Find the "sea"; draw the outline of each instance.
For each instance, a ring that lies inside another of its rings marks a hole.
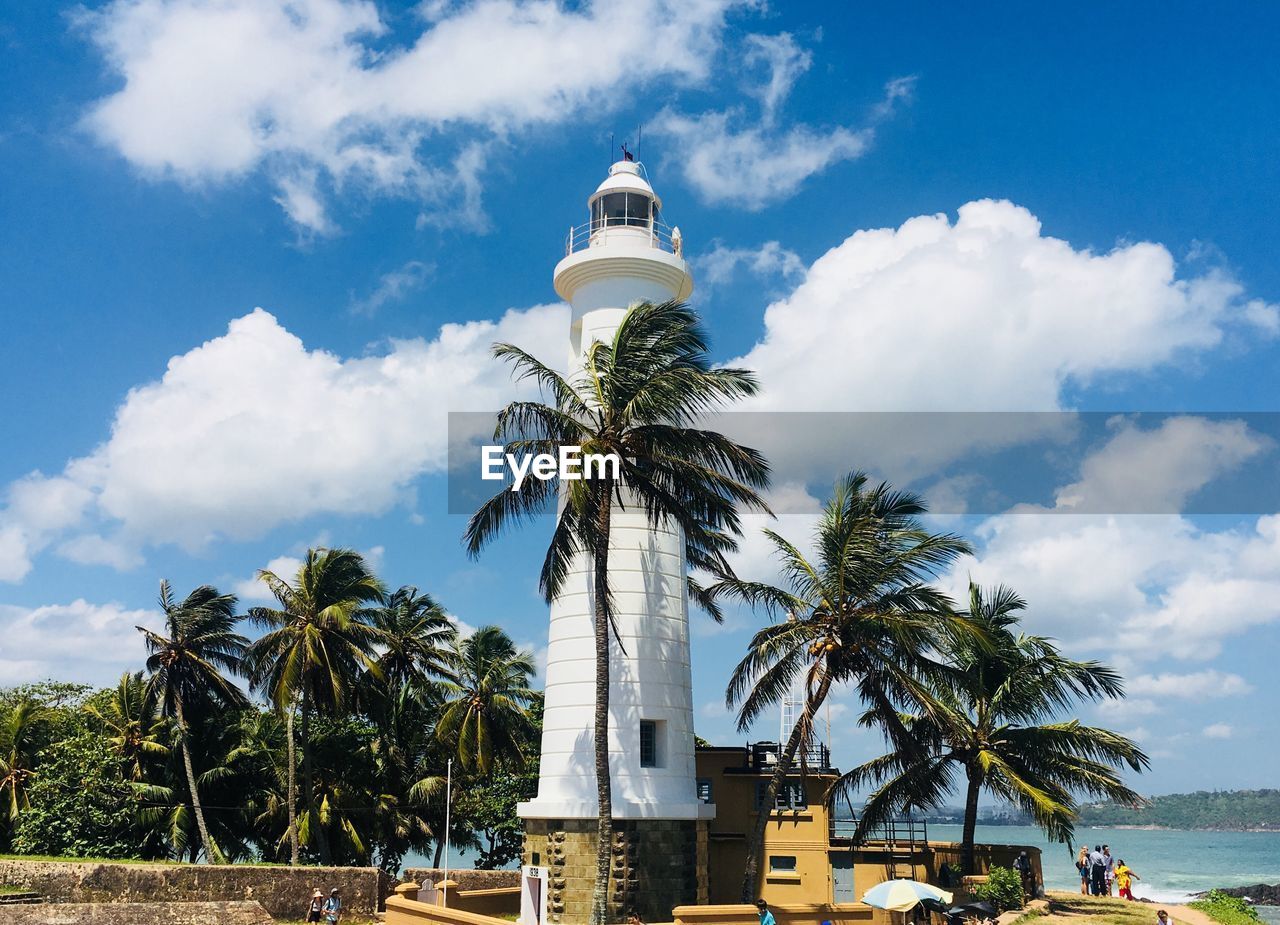
[[[1108,844],[1117,859],[1123,859],[1142,879],[1134,884],[1135,896],[1165,903],[1187,902],[1196,893],[1216,888],[1280,883],[1280,832],[1234,832],[1115,828],[1077,828],[1074,848],[1049,842],[1040,830],[1031,826],[977,825],[976,840],[981,843],[1039,845],[1047,889],[1078,890],[1081,881],[1074,865],[1076,852],[1081,844]],[[929,839],[940,841],[960,841],[962,832],[960,825],[929,824]],[[1280,906],[1258,906],[1259,916],[1272,925],[1280,925]]]
[[[1196,893],[1216,888],[1280,883],[1280,832],[1235,832],[1101,828],[1077,828],[1074,848],[1049,842],[1036,827],[1007,825],[977,825],[976,840],[981,843],[1034,845],[1042,848],[1042,865],[1048,890],[1079,890],[1079,877],[1074,866],[1075,854],[1081,844],[1108,844],[1118,859],[1123,859],[1143,879],[1134,885],[1135,896],[1159,903],[1186,903]],[[928,824],[929,839],[940,841],[961,841],[962,831],[959,825]],[[1258,914],[1270,925],[1280,925],[1280,906],[1257,906]],[[450,852],[450,868],[471,868],[472,863],[463,852]],[[405,866],[430,866],[425,858],[414,856],[405,858]]]

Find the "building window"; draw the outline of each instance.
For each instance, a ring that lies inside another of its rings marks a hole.
[[[708,804],[712,802],[712,780],[705,778],[698,778],[696,781],[696,791],[697,799],[702,802]]]
[[[658,767],[658,760],[657,724],[655,721],[641,720],[640,725],[640,767]]]
[[[808,804],[804,784],[798,780],[786,780],[779,788],[774,801],[774,810],[793,810],[806,809]],[[755,808],[759,809],[763,805],[768,786],[767,782],[759,782],[757,786]]]
[[[769,858],[769,873],[793,874],[797,872],[797,856],[770,856]]]

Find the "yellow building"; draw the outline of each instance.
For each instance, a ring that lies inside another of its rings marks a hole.
[[[739,903],[747,841],[761,811],[770,813],[758,879],[758,892],[772,904],[854,903],[874,885],[888,879],[906,877],[941,885],[959,884],[960,845],[949,842],[929,842],[926,823],[917,819],[892,823],[859,845],[853,842],[852,806],[843,814],[831,804],[831,790],[839,776],[825,746],[817,746],[804,756],[804,774],[800,770],[800,759],[770,808],[762,806],[766,786],[776,767],[778,744],[765,742],[741,747],[703,747],[695,753],[699,798],[716,805],[716,817],[708,823],[708,896],[711,905]],[[991,865],[1010,866],[1020,850],[1027,850],[1041,883],[1039,849],[1017,845],[979,845],[975,847],[975,873],[984,874]]]

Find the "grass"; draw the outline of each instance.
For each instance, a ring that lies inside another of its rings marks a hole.
[[[9,895],[13,895],[28,892],[26,889],[19,887],[1,884],[0,885],[0,896]]]
[[[14,854],[0,854],[0,860],[29,861],[87,862],[92,863],[148,864],[165,864],[178,867],[182,862],[162,861],[150,861],[139,859],[123,859],[88,857]]]
[[[1090,920],[1091,925],[1151,925],[1155,920],[1156,905],[1148,903],[1132,902],[1115,898],[1087,896],[1062,892],[1049,893],[1049,916],[1084,917]]]

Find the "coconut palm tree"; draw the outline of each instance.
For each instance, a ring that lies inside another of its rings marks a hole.
[[[124,774],[133,784],[145,781],[148,764],[169,754],[170,749],[166,742],[170,729],[157,714],[157,705],[149,700],[142,670],[134,673],[124,672],[115,688],[97,702],[89,702],[83,709],[98,722],[111,745],[119,756]]]
[[[486,626],[454,645],[451,674],[444,683],[445,701],[436,734],[442,741],[454,743],[462,768],[488,775],[493,767],[496,755],[507,759],[518,767],[523,764],[523,744],[530,732],[530,720],[526,709],[537,693],[528,685],[537,668],[530,652],[517,650],[511,639],[498,626]]]
[[[11,830],[21,813],[29,808],[28,785],[35,776],[34,770],[36,743],[35,738],[39,727],[45,722],[46,712],[36,700],[25,699],[18,702],[0,720],[0,797],[5,804],[0,810],[6,828]]]
[[[676,525],[683,531],[689,567],[727,572],[724,555],[739,532],[738,503],[765,509],[757,491],[767,483],[768,467],[762,456],[719,434],[696,428],[696,416],[757,392],[756,380],[747,370],[711,367],[707,339],[695,313],[681,302],[638,303],[628,310],[608,343],[596,341],[585,348],[581,370],[566,378],[523,350],[508,344],[495,344],[494,355],[513,364],[517,378],[536,382],[550,402],[513,402],[499,413],[494,437],[513,453],[558,453],[561,446],[581,447],[583,453],[617,455],[621,472],[557,485],[534,478],[519,491],[503,490],[482,505],[469,521],[465,541],[473,556],[510,524],[555,508],[556,522],[541,572],[540,586],[548,603],[558,597],[573,562],[581,555],[589,564],[593,583],[595,654],[594,760],[598,802],[597,859],[591,922],[601,925],[606,919],[612,816],[608,747],[610,629],[613,625],[608,554],[612,515],[623,500],[646,512],[653,525]],[[701,602],[715,604],[695,582],[689,590]]]
[[[310,549],[292,582],[265,569],[257,573],[279,603],[279,608],[255,607],[247,612],[251,621],[268,631],[250,647],[247,656],[253,688],[264,692],[289,721],[287,735],[290,769],[295,767],[291,717],[295,703],[300,711],[304,785],[307,818],[301,824],[291,818],[291,838],[296,840],[303,825],[314,836],[322,864],[330,864],[329,846],[317,801],[309,733],[311,713],[316,709],[339,711],[349,703],[355,686],[364,671],[382,677],[374,658],[375,646],[383,642],[384,634],[368,622],[367,605],[383,600],[385,588],[357,552],[347,549],[314,549]],[[289,788],[289,806],[296,806],[296,787],[291,776]],[[292,851],[295,864],[298,856],[296,843]]]
[[[1147,756],[1134,742],[1115,732],[1055,718],[1081,701],[1092,702],[1123,697],[1123,682],[1114,670],[1096,661],[1075,661],[1064,657],[1050,639],[1016,633],[1026,602],[1005,586],[986,589],[969,584],[969,617],[985,631],[983,643],[958,638],[948,650],[953,671],[934,679],[938,684],[924,711],[903,714],[900,721],[923,748],[910,752],[895,750],[848,772],[836,785],[841,792],[852,793],[876,786],[859,821],[859,836],[897,812],[913,807],[932,808],[942,804],[958,777],[965,793],[962,868],[972,874],[975,824],[982,790],[1023,808],[1052,839],[1068,841],[1072,835],[1077,793],[1138,806],[1144,800],[1120,780],[1118,769],[1125,766],[1136,772],[1150,765]]]
[[[161,714],[174,719],[189,792],[203,851],[210,862],[217,863],[224,858],[210,836],[203,811],[192,761],[188,712],[214,707],[241,709],[248,705],[246,696],[224,673],[234,675],[240,672],[247,639],[235,632],[237,599],[207,585],[197,588],[178,603],[167,580],[161,580],[159,602],[164,614],[163,634],[138,625],[149,653],[146,663],[148,703],[157,705]]]
[[[426,594],[420,594],[415,586],[403,586],[387,597],[381,605],[368,609],[368,621],[381,632],[381,653],[376,660],[387,691],[396,691],[407,682],[421,687],[448,673],[450,650],[458,632],[443,607]]]
[[[921,680],[940,668],[931,657],[932,649],[948,638],[969,633],[967,622],[954,614],[951,600],[927,583],[970,547],[959,535],[927,532],[918,519],[927,510],[919,496],[893,490],[887,483],[871,486],[865,473],[855,472],[838,481],[814,529],[812,557],[772,530],[765,531],[779,557],[785,588],[727,577],[711,589],[714,595],[736,598],[783,619],[757,631],[731,678],[725,699],[730,708],[739,707],[738,726],[744,733],[757,718],[802,686],[802,711],[781,750],[749,840],[742,887],[742,902],[756,899],[760,854],[775,798],[799,754],[807,754],[815,717],[834,684],[851,684],[864,704],[884,722],[896,744],[913,747],[905,729],[896,722],[895,703],[926,691]]]

